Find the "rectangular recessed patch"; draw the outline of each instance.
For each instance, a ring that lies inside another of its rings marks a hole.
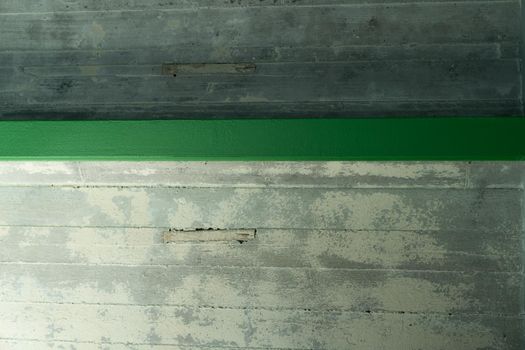
[[[256,65],[253,63],[243,63],[233,64],[213,63],[191,64],[173,63],[167,63],[162,65],[161,71],[163,75],[171,75],[175,76],[178,74],[196,75],[201,74],[248,74],[256,72]]]
[[[236,241],[243,242],[255,239],[256,233],[256,229],[223,229],[215,230],[184,230],[178,231],[172,230],[164,233],[164,243],[191,242],[221,242]]]

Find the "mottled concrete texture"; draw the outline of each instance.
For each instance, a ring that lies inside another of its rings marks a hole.
[[[208,0],[126,0],[1,0],[0,5],[1,40],[0,51],[0,119],[41,118],[118,118],[325,117],[430,115],[471,116],[521,115],[523,111],[520,67],[521,23],[520,0],[471,1],[425,0]],[[163,67],[179,67],[176,77]],[[254,67],[249,69],[230,69],[236,65]],[[204,64],[199,70],[187,64]]]
[[[91,163],[0,163],[0,350],[37,349],[141,349],[255,349],[522,350],[525,346],[523,242],[523,186],[525,163],[368,163],[364,162],[300,163],[271,162],[245,163]],[[165,240],[170,228],[172,236],[182,229],[189,230],[177,239]],[[249,239],[238,238],[248,231]]]

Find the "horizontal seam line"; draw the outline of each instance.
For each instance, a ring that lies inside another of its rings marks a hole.
[[[0,337],[0,341],[14,342],[12,341],[21,342],[36,342],[48,344],[51,343],[66,343],[81,344],[104,345],[114,345],[137,346],[157,346],[161,347],[170,346],[175,346],[183,348],[196,349],[229,349],[264,350],[268,349],[271,350],[318,350],[320,349],[300,348],[288,348],[248,347],[226,346],[219,346],[193,345],[169,343],[157,343],[155,344],[151,343],[129,342],[104,342],[88,341],[76,340],[54,339],[21,338],[11,337]]]
[[[503,46],[518,47],[520,43],[519,37],[515,40],[505,41],[484,41],[462,42],[425,43],[425,42],[418,43],[418,42],[403,44],[354,44],[342,45],[316,46],[308,45],[295,47],[266,45],[267,46],[232,46],[227,48],[236,49],[262,49],[271,48],[300,50],[323,49],[328,49],[328,50],[344,48],[374,48],[378,47],[383,48],[396,48],[413,45],[418,46]],[[147,46],[139,48],[115,49],[108,48],[94,49],[18,49],[0,49],[0,56],[5,54],[32,53],[76,53],[89,52],[98,53],[102,52],[107,53],[116,53],[138,51],[142,52],[145,50],[162,48],[162,46]],[[164,50],[169,51],[169,49]]]
[[[125,184],[118,184],[91,183],[87,181],[68,184],[39,183],[27,184],[10,184],[0,185],[0,188],[42,188],[49,189],[58,188],[81,189],[100,189],[109,188],[113,189],[144,188],[150,189],[155,188],[190,189],[212,188],[237,189],[272,189],[272,187],[283,189],[291,188],[296,189],[314,190],[318,188],[323,189],[355,189],[361,191],[372,191],[380,189],[387,191],[404,192],[408,190],[413,191],[432,191],[447,190],[457,192],[475,192],[476,190],[497,191],[523,191],[523,188],[518,185],[505,186],[495,185],[479,186],[473,185],[466,187],[460,178],[457,185],[442,186],[422,185],[415,185],[419,187],[389,186],[373,185],[369,186],[351,187],[353,185],[327,185],[325,188],[323,185],[313,184],[282,185],[276,184],[264,184],[244,185],[237,186],[232,184],[202,185],[193,185],[189,184],[185,185],[155,184],[135,184],[131,183]],[[331,179],[316,178],[316,181],[328,181]]]
[[[165,101],[154,102],[150,101],[144,101],[121,103],[112,103],[108,105],[107,103],[59,103],[29,103],[24,105],[25,108],[31,107],[66,106],[74,106],[87,107],[91,106],[95,107],[106,106],[114,107],[121,106],[151,105],[182,106],[212,105],[217,106],[262,105],[311,105],[315,106],[330,103],[345,104],[362,103],[367,104],[371,102],[378,103],[414,103],[418,104],[437,103],[477,103],[481,102],[508,103],[519,103],[519,98],[470,99],[393,99],[366,99],[344,100],[320,100],[315,102],[299,100],[290,102],[285,100],[272,102],[223,102],[219,103],[214,101],[206,101],[186,102],[180,103]],[[19,107],[18,103],[0,106],[1,108],[10,107]],[[4,113],[9,112],[4,110]]]
[[[277,231],[281,231],[285,230],[292,231],[310,231],[315,232],[319,231],[328,232],[336,231],[341,232],[420,232],[424,233],[433,232],[456,232],[460,233],[464,232],[473,233],[482,233],[505,234],[509,232],[521,233],[521,229],[511,230],[504,229],[500,231],[495,229],[487,230],[483,230],[482,228],[472,229],[437,229],[433,228],[423,229],[408,229],[398,228],[385,230],[366,228],[359,228],[313,227],[267,227],[259,226],[254,228],[258,230]],[[124,230],[128,229],[135,230],[145,229],[150,230],[188,229],[191,228],[177,228],[169,226],[151,226],[137,225],[133,226],[117,225],[113,226],[109,225],[100,226],[92,225],[55,225],[23,224],[0,224],[0,228],[39,228],[90,229],[120,229]],[[231,229],[229,228],[220,228],[223,229]]]
[[[59,305],[82,306],[105,306],[128,307],[144,308],[145,307],[166,307],[178,309],[221,310],[242,310],[265,311],[293,311],[313,313],[327,313],[342,312],[350,314],[369,315],[379,314],[386,315],[430,316],[465,317],[477,317],[498,318],[522,320],[525,319],[522,314],[488,313],[480,313],[450,312],[446,311],[442,312],[428,311],[392,311],[367,309],[363,311],[359,311],[348,309],[339,308],[327,309],[301,308],[266,307],[250,306],[241,307],[225,306],[197,305],[173,304],[140,304],[118,303],[86,303],[64,302],[13,301],[0,301],[0,305],[4,304],[43,305]]]
[[[309,190],[313,189],[334,190],[401,190],[405,191],[436,190],[465,190],[463,191],[476,190],[511,191],[514,190],[522,191],[523,188],[516,185],[503,186],[497,185],[493,186],[489,185],[476,187],[475,185],[467,187],[460,183],[456,185],[402,185],[387,186],[381,185],[358,186],[350,185],[331,185],[305,184],[290,185],[268,184],[238,185],[230,184],[202,185],[162,184],[157,183],[147,184],[123,184],[115,185],[111,184],[82,182],[66,184],[53,183],[37,184],[39,183],[23,184],[7,184],[4,182],[0,186],[1,189],[14,188],[25,188],[88,189],[102,189],[106,188],[111,189],[153,189],[157,188],[162,189],[242,189],[302,189]]]
[[[255,64],[258,66],[272,66],[276,65],[291,66],[299,64],[318,66],[321,64],[332,65],[349,65],[352,63],[360,62],[364,63],[369,62],[405,62],[409,61],[424,62],[434,62],[446,64],[452,62],[456,63],[461,62],[470,62],[474,61],[485,62],[506,62],[513,63],[521,60],[518,56],[515,58],[494,58],[458,59],[448,59],[444,58],[440,59],[422,59],[416,58],[384,59],[370,60],[366,59],[352,60],[351,61],[345,60],[294,61],[276,62],[246,62]],[[158,63],[128,64],[77,64],[47,65],[20,65],[25,69],[41,69],[46,68],[50,69],[57,68],[55,69],[66,67],[75,69],[85,67],[116,68],[131,68],[135,67],[146,68],[159,68],[158,74],[136,74],[138,75],[167,76],[159,70],[164,63],[160,62]],[[224,72],[190,73],[180,72],[180,74],[185,76],[220,75],[231,75],[252,76],[255,75],[251,73],[235,72]],[[0,66],[0,68],[8,68],[21,74],[25,73],[25,71],[19,71],[19,66]],[[207,62],[204,64],[233,65],[238,63]],[[290,76],[290,74],[286,75],[282,74],[273,74],[276,76]],[[88,76],[85,74],[77,74],[80,76]],[[184,63],[175,63],[179,65]],[[187,63],[191,65],[196,63]]]
[[[113,9],[91,10],[72,10],[32,12],[5,12],[0,14],[0,16],[16,16],[23,15],[30,16],[60,14],[77,14],[108,13],[112,14],[117,13],[129,13],[146,12],[150,13],[165,12],[194,12],[200,10],[222,10],[226,11],[239,10],[255,10],[266,9],[271,11],[286,8],[296,9],[297,8],[303,9],[314,8],[341,8],[370,7],[393,6],[406,7],[416,5],[426,5],[430,7],[445,6],[449,6],[452,1],[446,1],[437,3],[430,1],[411,1],[409,2],[383,2],[371,3],[363,2],[351,4],[321,4],[317,5],[311,4],[306,5],[288,4],[281,4],[270,6],[266,5],[236,6],[201,6],[182,8],[166,8],[144,9]],[[518,0],[460,0],[454,2],[461,5],[482,4],[494,5],[509,4],[519,4]]]
[[[202,269],[210,269],[214,270],[229,269],[237,270],[240,269],[261,271],[262,270],[284,270],[317,271],[330,271],[339,272],[343,271],[350,272],[389,272],[403,274],[445,274],[468,275],[480,275],[484,274],[497,275],[519,276],[523,275],[523,271],[519,270],[515,271],[498,271],[476,270],[464,270],[406,269],[384,268],[347,268],[343,267],[339,268],[323,267],[291,266],[251,266],[229,265],[205,265],[183,264],[118,264],[78,263],[48,262],[12,262],[0,261],[0,265],[11,266],[54,266],[109,267],[120,267],[139,268],[137,267],[167,269],[172,267]]]

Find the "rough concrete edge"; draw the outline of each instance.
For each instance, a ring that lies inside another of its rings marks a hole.
[[[518,161],[514,162],[504,161],[491,161],[485,162],[476,161],[467,163],[467,178],[465,188],[470,189],[478,188],[493,189],[524,189],[524,182],[523,175],[525,167],[525,161]]]

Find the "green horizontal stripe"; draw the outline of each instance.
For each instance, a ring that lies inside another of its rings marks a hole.
[[[395,119],[313,119],[213,120],[103,121],[8,121],[0,122],[0,158],[18,160],[176,160],[521,160],[525,159],[525,118],[429,118]]]

